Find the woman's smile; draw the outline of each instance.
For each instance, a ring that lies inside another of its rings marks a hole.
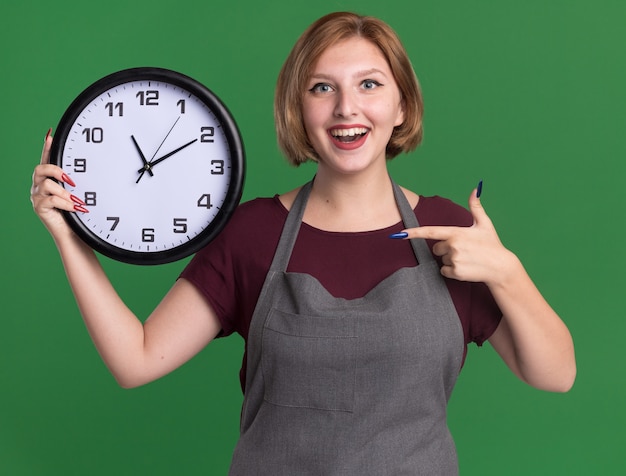
[[[369,128],[362,126],[351,126],[347,125],[345,126],[339,126],[329,129],[329,134],[337,147],[344,150],[352,150],[361,147],[365,142],[369,133]]]

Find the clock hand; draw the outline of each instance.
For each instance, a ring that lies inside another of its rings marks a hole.
[[[146,165],[137,171],[142,174],[147,170],[148,170],[155,165],[161,162],[179,152],[197,141],[197,138],[193,140],[166,154],[163,156],[146,164]]]
[[[179,116],[171,127],[166,135],[153,155],[150,162],[147,162],[142,154],[142,159],[144,162],[144,167],[139,170],[140,174],[136,182],[137,183],[140,181],[146,171],[148,171],[151,176],[153,176],[153,172],[151,170],[152,162],[164,143],[167,139],[174,128],[182,116]]]
[[[159,158],[150,162],[150,165],[153,166],[159,163],[177,153],[192,144],[196,142],[198,139],[196,138],[178,148]]]
[[[151,164],[154,159],[162,146],[167,139],[174,128],[178,122],[180,120],[181,116],[179,116],[174,123],[168,132],[159,146],[153,155],[151,159]]]
[[[151,175],[149,176],[153,176],[153,173],[150,167],[150,165],[146,159],[135,138],[134,139],[134,135],[131,135],[131,138],[139,154],[144,165],[144,169]]]

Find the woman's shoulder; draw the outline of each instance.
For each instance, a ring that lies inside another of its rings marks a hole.
[[[276,197],[263,197],[249,200],[240,204],[235,210],[220,233],[198,253],[200,259],[207,260],[214,260],[216,256],[223,257],[228,256],[230,260],[239,257],[245,258],[252,254],[262,254],[276,245],[287,214]]]
[[[273,235],[276,229],[280,229],[284,223],[287,213],[277,196],[271,197],[263,197],[255,198],[240,204],[236,209],[226,226],[224,230],[231,240],[236,235],[247,236],[256,236],[257,238],[268,232]]]
[[[280,218],[287,213],[283,205],[282,205],[278,195],[271,197],[258,197],[242,203],[237,207],[233,215],[232,220],[243,220],[262,221],[272,217]]]
[[[469,210],[447,198],[436,195],[432,196],[421,196],[421,194],[415,212],[417,219],[421,226],[471,226],[473,223],[473,219]]]
[[[240,203],[236,210],[235,214],[242,214],[246,215],[262,213],[272,213],[277,205],[278,195],[274,195],[273,197],[267,196],[254,198],[244,202]]]

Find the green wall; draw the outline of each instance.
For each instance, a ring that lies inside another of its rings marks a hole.
[[[423,87],[426,101],[426,139],[420,150],[392,162],[392,173],[399,182],[424,195],[441,194],[463,204],[479,179],[484,179],[483,203],[507,245],[521,257],[532,277],[569,326],[576,340],[579,375],[573,390],[565,395],[543,393],[523,385],[506,369],[490,347],[472,348],[449,408],[463,475],[555,475],[624,474],[623,444],[626,438],[624,331],[624,183],[626,167],[626,3],[619,0],[433,1],[418,0],[222,1],[109,0],[105,2],[24,0],[0,6],[2,198],[6,219],[0,230],[1,301],[0,322],[0,475],[225,475],[237,434],[241,399],[237,376],[243,343],[238,336],[216,342],[177,372],[143,388],[128,391],[118,388],[91,344],[71,297],[54,245],[32,210],[28,197],[32,169],[38,160],[44,135],[78,93],[101,76],[128,67],[152,65],[178,70],[203,82],[225,100],[241,127],[249,159],[244,199],[287,191],[311,176],[313,168],[289,168],[276,150],[272,119],[272,98],[276,75],[294,40],[311,21],[332,10],[353,10],[382,17],[396,29],[406,44]],[[173,282],[184,262],[146,269],[103,260],[113,282],[137,314],[145,317]]]

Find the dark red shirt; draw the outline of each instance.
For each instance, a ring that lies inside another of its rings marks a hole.
[[[180,275],[196,285],[214,309],[222,326],[221,337],[237,332],[246,340],[253,312],[276,248],[288,212],[276,195],[272,198],[259,198],[240,205],[221,234],[197,254]],[[303,223],[294,247],[287,271],[311,274],[334,296],[349,299],[362,297],[380,282],[398,269],[418,265],[409,241],[388,239],[389,235],[404,229],[402,222],[381,230],[352,233],[322,231]],[[485,283],[464,282],[444,278],[463,327],[466,345],[472,342],[480,345],[491,336],[500,322],[501,313]],[[472,217],[466,209],[444,198],[421,196],[414,211],[420,225],[467,226],[472,225]],[[245,380],[245,358],[242,370],[242,385]],[[431,249],[434,242],[428,242]]]

